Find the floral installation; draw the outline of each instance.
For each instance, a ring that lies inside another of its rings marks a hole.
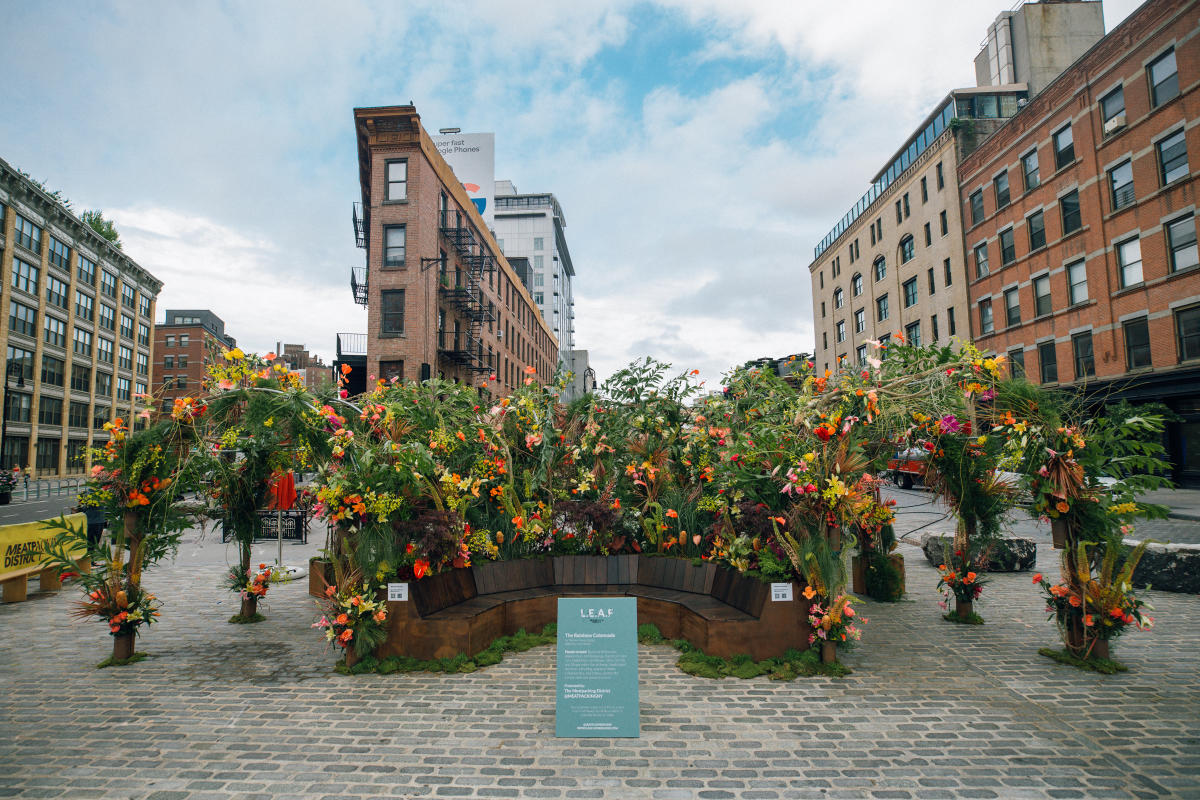
[[[867,619],[856,614],[850,602],[857,602],[857,598],[847,594],[836,596],[827,606],[817,601],[809,607],[809,622],[812,628],[809,638],[810,645],[819,642],[831,642],[843,646],[861,639],[862,630],[859,626],[868,623]],[[809,599],[816,597],[815,593],[806,592],[805,596]]]
[[[367,656],[386,639],[388,613],[386,603],[377,599],[378,589],[355,575],[351,575],[343,583],[328,585],[322,598],[317,603],[322,615],[312,627],[322,631],[327,641],[342,649],[346,657],[347,666],[351,666],[361,658]]]
[[[938,564],[939,581],[936,588],[944,599],[938,605],[945,610],[949,608],[949,601],[952,597],[956,602],[956,610],[947,614],[948,620],[952,615],[962,618],[962,621],[979,621],[970,618],[973,614],[973,604],[982,594],[983,586],[988,580],[985,576],[987,565],[986,557],[978,555],[971,557],[962,550],[956,550],[946,556],[946,563]]]
[[[252,569],[242,572],[237,566],[231,566],[227,575],[227,587],[244,599],[248,597],[264,598],[272,584],[281,580],[282,572],[277,568],[260,562],[257,569]]]

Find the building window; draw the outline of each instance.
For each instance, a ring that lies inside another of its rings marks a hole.
[[[904,298],[905,309],[914,305],[918,302],[918,290],[916,277],[910,279],[903,284]]]
[[[827,332],[822,332],[823,349],[828,350]]]
[[[75,297],[75,311],[77,319],[83,319],[89,321],[93,321],[94,317],[94,301],[92,297],[76,290]]]
[[[17,213],[15,220],[14,233],[17,243],[29,250],[40,255],[40,242],[42,234],[41,228]]]
[[[385,163],[386,179],[385,200],[390,201],[403,200],[407,199],[407,160],[390,160]]]
[[[889,319],[889,309],[888,296],[886,294],[876,299],[877,315],[877,321],[883,321]]]
[[[996,208],[999,209],[1006,207],[1010,202],[1010,189],[1007,169],[994,178],[994,184],[996,204]]]
[[[952,336],[956,335],[956,324],[955,309],[951,307],[947,309],[948,334]]]
[[[902,197],[903,203],[904,218],[908,218],[910,215],[910,210],[909,195],[906,191]]]
[[[117,399],[120,400],[127,401],[131,399],[131,383],[128,378],[118,377],[117,382]]]
[[[1040,317],[1052,313],[1052,302],[1050,280],[1049,275],[1043,275],[1034,279],[1032,283],[1035,297],[1035,316]]]
[[[86,393],[90,391],[91,387],[91,368],[86,366],[76,364],[72,366],[71,379],[71,390]]]
[[[1156,146],[1160,165],[1160,176],[1164,186],[1189,174],[1185,135],[1185,131],[1181,129],[1158,142]]]
[[[96,263],[84,256],[77,253],[77,276],[80,282],[94,287],[95,283],[96,269]]]
[[[1044,219],[1044,215],[1042,211],[1038,211],[1026,218],[1026,223],[1029,235],[1030,251],[1034,251],[1043,247],[1046,245],[1046,239]]]
[[[93,413],[93,429],[98,430],[102,429],[104,424],[109,421],[111,413],[110,407],[102,406],[95,406]]]
[[[855,332],[860,333],[865,330],[865,309],[859,309],[854,312]]]
[[[1004,291],[1004,295],[1006,314],[1006,326],[1011,327],[1019,325],[1021,321],[1020,313],[1019,290],[1015,288]]]
[[[1172,48],[1149,65],[1148,70],[1151,87],[1151,96],[1152,106],[1156,107],[1173,99],[1179,95],[1179,85],[1175,52]]]
[[[1072,127],[1069,125],[1054,133],[1052,137],[1054,148],[1056,170],[1060,170],[1074,162],[1075,158]]]
[[[860,296],[863,292],[863,279],[861,275],[856,273],[852,278],[852,296]]]
[[[999,237],[999,242],[1001,250],[1002,262],[1003,267],[1015,262],[1015,238],[1013,229],[1011,227],[1000,232]]]
[[[121,326],[120,331],[122,336],[128,339],[133,339],[134,331],[134,322],[133,317],[125,314],[121,314]]]
[[[1086,263],[1082,259],[1067,266],[1066,270],[1068,278],[1070,304],[1074,305],[1085,302],[1088,298]]]
[[[64,270],[69,272],[69,247],[64,243],[51,235],[48,250],[48,261]]]
[[[13,287],[35,296],[37,295],[40,269],[36,266],[14,256],[11,281]]]
[[[148,325],[144,323],[138,323],[138,335],[137,340],[140,345],[149,346],[150,342],[150,330]]]
[[[989,298],[980,301],[978,308],[979,308],[980,329],[981,334],[991,334],[994,330],[994,326],[992,302]]]
[[[942,162],[938,162],[935,167],[937,188],[940,192],[944,187],[944,174]]]
[[[47,355],[43,355],[42,359],[41,376],[41,381],[46,384],[60,387],[64,385],[65,379],[65,362],[61,359]]]
[[[62,411],[63,407],[62,400],[56,397],[51,397],[43,395],[40,399],[38,413],[38,423],[42,425],[53,426],[62,426]]]
[[[534,237],[533,242],[533,249],[537,251],[544,250],[544,237]]]
[[[1021,163],[1024,187],[1026,192],[1030,191],[1040,185],[1040,180],[1038,156],[1036,149],[1021,157]]]
[[[1140,240],[1136,237],[1116,245],[1122,288],[1141,283],[1143,279],[1142,261],[1140,251]]]
[[[952,276],[951,260],[948,258],[944,260],[944,285],[948,287],[952,285],[953,281]]]
[[[99,325],[104,328],[110,331],[114,331],[116,326],[115,321],[115,309],[101,303],[99,313]]]
[[[932,238],[930,222],[929,224],[928,222],[924,224],[923,231],[924,229],[925,246],[927,247],[931,246],[932,242]]]
[[[386,290],[381,293],[382,313],[381,334],[404,335],[405,290],[399,290]]]
[[[927,178],[923,176],[920,181],[920,187],[921,191],[922,203],[928,203],[928,197]]]
[[[136,361],[137,365],[136,370],[139,375],[147,375],[149,371],[148,368],[148,355],[140,352],[136,356]]]
[[[139,302],[139,312],[142,317],[149,317],[151,314],[151,309],[152,299],[143,292]]]
[[[856,349],[856,354],[858,366],[862,367],[866,365],[867,352],[866,351],[866,345],[859,345]]]
[[[32,395],[20,392],[13,391],[11,393],[6,392],[6,410],[5,416],[9,422],[31,422]],[[10,393],[11,399],[7,399]]]
[[[1132,165],[1131,160],[1127,160],[1108,172],[1112,206],[1114,211],[1132,205],[1135,200],[1133,181]]]
[[[836,340],[838,343],[845,341],[846,335],[845,321],[838,321],[836,324]]]
[[[1123,326],[1127,364],[1127,370],[1133,370],[1152,366],[1148,321],[1146,317],[1126,322]]]
[[[404,380],[404,360],[394,360],[392,361],[380,361],[380,378],[386,381],[390,382],[394,380],[397,382]]]
[[[175,389],[182,389],[186,390],[188,386],[188,379],[187,375],[176,375],[175,382]]]
[[[1095,372],[1093,345],[1091,331],[1072,335],[1072,343],[1074,359],[1075,375],[1076,380],[1094,376]]]
[[[914,240],[911,235],[907,235],[900,241],[900,260],[901,264],[906,263],[914,258],[915,252]]]
[[[903,219],[902,205],[900,200],[895,200],[895,206],[896,220],[898,225],[902,223]]]
[[[190,334],[180,334],[179,339],[179,347],[188,347],[190,343]]]
[[[108,373],[96,372],[95,393],[99,396],[111,396],[112,392],[112,375]]]
[[[1175,312],[1180,361],[1183,361],[1200,358],[1200,306],[1194,306],[1179,310]]]
[[[69,403],[68,420],[69,427],[86,428],[88,425],[89,411],[87,403],[73,401]]]
[[[1041,384],[1054,383],[1058,381],[1057,367],[1056,346],[1053,341],[1040,343],[1038,346],[1038,352]]]
[[[36,321],[37,313],[36,309],[29,307],[15,301],[10,301],[10,318],[9,327],[10,331],[32,337],[36,336]]]
[[[132,349],[124,345],[120,345],[118,352],[118,365],[119,367],[127,370],[132,368]]]
[[[384,231],[385,245],[384,266],[403,266],[405,262],[406,234],[406,229],[404,225],[395,225],[393,226],[385,226]]]
[[[905,337],[909,344],[914,347],[919,347],[921,344],[920,325],[919,321],[905,325]]]
[[[1081,216],[1078,191],[1074,190],[1060,198],[1059,202],[1061,211],[1063,235],[1065,236],[1081,228]]]
[[[1024,358],[1024,350],[1019,348],[1008,351],[1008,356],[1010,367],[1010,377],[1014,379],[1022,379],[1026,377]]]
[[[14,347],[10,345],[7,349],[7,359],[11,377],[19,376],[26,381],[32,381],[34,353],[19,347]]]
[[[136,304],[136,289],[127,283],[122,285],[122,303],[125,308],[132,310]]]
[[[102,362],[111,364],[113,361],[113,341],[101,337],[97,337],[96,360]]]
[[[844,293],[842,289],[838,288],[833,292],[833,300],[835,309],[839,309],[843,307],[844,303]]]
[[[1118,86],[1115,90],[1104,96],[1100,101],[1103,122],[1106,123],[1118,116],[1125,113],[1125,103],[1123,93],[1123,87]]]
[[[939,214],[940,235],[944,237],[944,236],[948,235],[948,216],[946,211],[942,210]]]
[[[66,344],[66,322],[51,316],[47,315],[44,318],[44,340],[46,343],[56,347],[65,348]]]
[[[887,270],[885,257],[881,255],[874,260],[874,270],[875,280],[878,281],[882,280],[886,275]]]
[[[936,293],[935,273],[933,268],[929,268],[927,271],[928,291],[931,296]]]
[[[935,314],[931,316],[931,342],[936,343],[939,339],[939,328],[937,315]]]
[[[36,467],[39,471],[47,473],[58,473],[58,458],[61,439],[38,439],[36,446]],[[59,425],[61,425],[61,403],[60,401],[59,418]]]
[[[164,347],[175,347],[176,341],[175,336],[171,335],[166,335]]]
[[[980,224],[984,217],[984,211],[982,190],[978,190],[970,195],[969,202],[971,215],[972,225]]]
[[[92,333],[77,327],[73,331],[73,352],[79,355],[89,358],[91,357],[92,337]]]
[[[1200,262],[1198,258],[1196,230],[1194,217],[1191,213],[1186,216],[1166,224],[1167,238],[1170,260],[1171,271],[1176,272],[1194,267]]]
[[[100,289],[102,294],[111,298],[116,298],[117,294],[117,277],[105,270],[101,270],[101,284]]]

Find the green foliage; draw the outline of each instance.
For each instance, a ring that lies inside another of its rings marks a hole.
[[[965,617],[961,616],[955,611],[951,610],[942,617],[947,621],[961,624],[978,625],[984,625],[986,621],[977,613],[973,612]]]
[[[1073,666],[1082,670],[1096,672],[1109,675],[1128,671],[1128,666],[1111,659],[1093,658],[1083,658],[1066,649],[1060,650],[1048,648],[1039,648],[1038,653],[1043,656],[1062,664]]]
[[[873,550],[865,557],[864,573],[866,594],[873,599],[882,602],[897,602],[902,598],[904,588],[902,574],[890,557],[878,551]]]
[[[664,642],[664,638],[657,626],[650,624],[642,624],[637,626],[637,635],[639,643],[646,644],[660,644]]]
[[[95,669],[102,669],[115,666],[123,666],[139,662],[149,658],[149,654],[142,652],[136,652],[127,659],[117,659],[110,656],[97,664]]]
[[[343,674],[358,674],[373,673],[384,674],[420,672],[448,673],[453,674],[474,672],[479,668],[493,665],[502,661],[505,653],[526,651],[532,648],[556,643],[557,626],[549,623],[540,633],[528,633],[523,628],[511,636],[500,637],[492,642],[489,647],[472,657],[461,654],[448,658],[421,660],[409,657],[389,657],[381,660],[368,655],[348,669],[342,660],[334,670]]]
[[[266,620],[266,617],[260,613],[256,613],[249,615],[236,614],[230,617],[228,622],[234,624],[249,624],[258,623]]]
[[[119,233],[111,220],[105,219],[101,210],[86,210],[81,216],[81,220],[93,230],[119,250],[123,248]]]

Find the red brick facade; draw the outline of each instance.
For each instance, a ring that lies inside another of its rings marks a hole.
[[[523,284],[509,264],[461,185],[428,136],[413,106],[355,109],[363,206],[363,231],[367,253],[367,374],[419,381],[424,363],[433,375],[480,384],[494,374],[493,391],[506,394],[523,380],[525,367],[534,366],[538,382],[548,382],[556,367],[558,343]],[[389,233],[403,225],[404,254],[392,247],[392,264],[384,264]],[[387,171],[389,162],[405,162],[404,183],[393,181],[389,190]],[[469,337],[472,315],[478,319],[478,339]],[[384,291],[389,303],[385,320]]]
[[[182,325],[158,325],[155,330],[155,337],[152,390],[159,399],[163,410],[170,410],[176,398],[195,397],[203,394],[202,382],[207,364],[211,363],[212,355],[221,353],[225,348],[212,333],[199,324]]]
[[[1200,307],[1200,269],[1196,264],[1196,169],[1200,164],[1200,91],[1200,1],[1151,0],[1077,61],[959,165],[973,338],[982,349],[1023,355],[1026,373],[1033,382],[1072,384],[1089,389],[1106,382],[1136,399],[1180,397],[1180,412],[1200,414],[1196,401],[1200,361],[1190,349],[1191,309]],[[1012,201],[998,209],[995,178],[1007,171]],[[1030,188],[1024,176],[1028,155],[1036,151],[1039,180]],[[977,274],[975,249],[986,248],[988,273]],[[991,302],[992,330],[986,329],[986,305]],[[1065,130],[1069,124],[1073,152],[1067,152]],[[1177,75],[1168,77],[1172,52]],[[1045,231],[1038,242],[1038,211]],[[1054,352],[1057,376],[1047,368]],[[975,214],[982,198],[982,219]]]

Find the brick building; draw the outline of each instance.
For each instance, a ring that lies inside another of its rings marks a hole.
[[[176,398],[194,397],[202,393],[202,383],[206,368],[227,349],[236,347],[236,340],[226,334],[224,322],[211,311],[206,309],[166,310],[164,322],[157,327],[155,339],[154,385],[164,411],[170,410]]]
[[[134,416],[135,396],[148,392],[153,351],[154,309],[161,282],[76,217],[68,208],[6,162],[0,161],[0,301],[10,316],[2,334],[5,347],[3,444],[0,450],[0,467],[30,466],[40,478],[83,473],[87,466],[87,450],[108,440],[103,424],[119,416],[135,427],[145,424]]]
[[[507,394],[521,382],[527,365],[535,368],[537,381],[546,382],[553,375],[558,357],[558,341],[461,184],[433,144],[413,106],[354,109],[362,199],[354,214],[356,240],[366,251],[366,266],[353,270],[351,282],[356,302],[367,306],[366,373],[380,377],[418,380],[433,375],[479,384],[494,373],[500,383],[496,391]]]
[[[1200,3],[1195,0],[1150,0],[1083,55],[958,166],[960,199],[970,271],[971,332],[979,347],[1011,355],[1015,368],[1041,384],[1067,386],[1113,398],[1163,400],[1186,420],[1168,431],[1177,481],[1200,482],[1200,260],[1197,255],[1195,155],[1200,152],[1200,92]]]
[[[333,385],[333,367],[324,363],[320,356],[310,353],[303,344],[277,343],[276,349],[279,359],[288,366],[289,370],[300,375],[306,388],[313,392]]]

